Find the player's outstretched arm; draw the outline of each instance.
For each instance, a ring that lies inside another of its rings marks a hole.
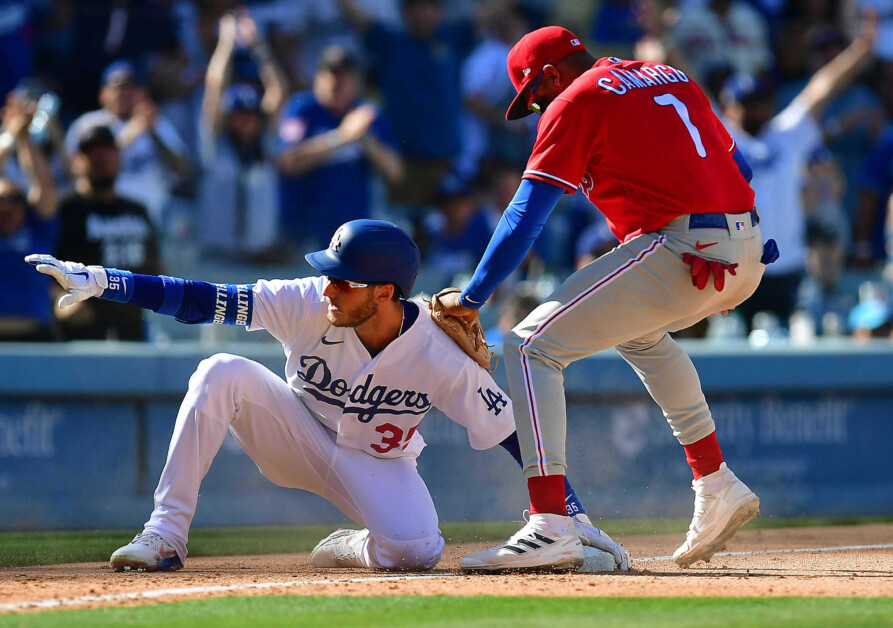
[[[165,276],[135,275],[128,271],[61,261],[50,255],[34,254],[26,257],[25,261],[34,265],[38,271],[53,276],[66,292],[58,301],[61,310],[92,297],[132,304],[159,313],[173,316],[178,321],[189,324],[211,323],[248,326],[251,322],[253,307],[252,285],[213,284]]]

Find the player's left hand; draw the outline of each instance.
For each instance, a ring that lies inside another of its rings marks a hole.
[[[693,286],[700,290],[704,290],[711,276],[713,277],[715,290],[720,293],[723,290],[725,281],[725,271],[734,277],[736,274],[735,270],[738,264],[727,264],[719,261],[711,260],[689,253],[684,253],[682,257],[684,262],[690,265]]]
[[[37,271],[52,276],[68,292],[60,297],[58,304],[61,310],[92,297],[100,296],[108,286],[108,278],[105,269],[100,266],[86,266],[80,263],[59,261],[51,255],[43,254],[33,254],[25,257],[25,261],[36,266]]]
[[[439,299],[445,313],[455,317],[464,319],[471,322],[478,318],[479,311],[468,307],[462,304],[460,300],[461,292],[459,291],[445,293],[443,290],[439,295]]]

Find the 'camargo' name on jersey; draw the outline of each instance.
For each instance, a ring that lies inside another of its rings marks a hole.
[[[655,64],[651,66],[644,65],[639,69],[631,69],[615,68],[608,71],[615,79],[606,76],[600,77],[596,82],[601,88],[622,96],[631,90],[682,82],[686,83],[690,81],[689,77],[679,70],[663,64]]]

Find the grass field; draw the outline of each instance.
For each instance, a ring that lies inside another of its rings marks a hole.
[[[102,627],[119,626],[145,627],[153,626],[201,628],[301,626],[325,626],[341,628],[383,626],[398,628],[406,626],[460,626],[467,628],[508,626],[515,628],[559,625],[578,626],[654,628],[672,626],[723,626],[749,628],[773,627],[842,626],[849,628],[890,625],[893,614],[893,598],[836,599],[822,598],[598,598],[438,597],[400,596],[390,597],[264,596],[197,600],[140,607],[63,611],[34,614],[0,616],[0,628],[16,626],[56,628],[78,626]]]
[[[101,561],[107,560],[113,550],[129,541],[137,530],[124,530],[17,532],[0,533],[0,568],[7,567]],[[333,524],[329,526],[197,528],[190,531],[189,553],[190,557],[272,554],[309,551],[337,526]],[[447,543],[478,541],[502,541],[518,530],[518,522],[443,522],[440,527]],[[613,535],[650,534],[677,532],[684,534],[689,522],[685,520],[612,520],[595,522]],[[830,526],[893,521],[893,517],[860,518],[848,517],[820,518],[783,518],[761,517],[747,524],[749,529],[818,526]]]

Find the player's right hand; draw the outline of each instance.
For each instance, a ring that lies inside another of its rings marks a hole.
[[[25,261],[36,266],[37,271],[52,276],[68,292],[61,296],[58,303],[61,310],[92,297],[100,296],[108,286],[107,274],[104,268],[100,266],[86,266],[80,263],[59,261],[51,255],[43,254],[33,254],[25,257]]]
[[[684,262],[690,265],[690,269],[692,280],[692,284],[699,290],[704,290],[711,276],[714,281],[714,287],[717,292],[721,292],[724,287],[726,272],[735,277],[736,273],[737,263],[729,264],[707,259],[690,253],[684,253],[682,257]]]

